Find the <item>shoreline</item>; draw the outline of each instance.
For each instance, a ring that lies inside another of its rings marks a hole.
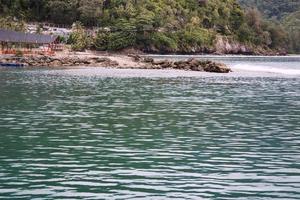
[[[147,54],[132,54],[100,52],[93,52],[89,51],[83,52],[74,52],[66,51],[64,52],[60,52],[53,56],[49,57],[40,55],[32,56],[16,57],[13,55],[0,55],[0,63],[5,61],[6,62],[18,63],[27,59],[33,59],[31,65],[28,64],[21,68],[30,70],[46,68],[54,70],[56,69],[60,70],[87,69],[89,72],[91,68],[98,72],[100,71],[97,69],[133,69],[132,73],[136,72],[133,70],[144,70],[147,74],[149,70],[154,70],[158,72],[150,72],[158,75],[163,74],[167,71],[172,74],[173,72],[179,73],[183,76],[193,76],[193,72],[197,77],[200,74],[208,74],[204,72],[229,73],[233,75],[250,76],[258,76],[260,72],[264,76],[275,76],[279,75],[299,77],[300,70],[296,68],[286,69],[278,69],[267,66],[263,67],[249,64],[249,67],[246,62],[251,63],[264,62],[270,58],[276,62],[299,62],[300,55],[295,54],[286,56],[256,56],[234,55],[214,55],[210,54],[204,55],[169,55]],[[208,70],[204,70],[203,65],[207,64],[208,60],[212,64],[218,67],[224,67],[225,71],[219,71],[223,68],[218,68],[218,71]],[[237,66],[236,62],[244,63],[244,67]],[[0,69],[16,68],[14,67],[1,67],[1,63],[0,65]],[[194,62],[201,67],[199,68],[193,66],[193,62]],[[67,62],[63,64],[59,61],[63,60]],[[138,74],[143,75],[142,71],[139,71]],[[180,64],[181,66],[174,65],[173,63]],[[191,74],[186,75],[186,72],[190,72]],[[225,62],[228,66],[221,64]],[[118,70],[113,71],[118,74]],[[11,60],[2,60],[7,58]],[[80,62],[76,62],[79,58]],[[125,73],[129,71],[124,70]],[[234,60],[232,64],[232,59]]]
[[[0,63],[5,64],[15,64],[24,67],[74,67],[78,66],[95,67],[101,67],[123,69],[172,69],[190,71],[212,72],[217,73],[228,73],[233,71],[229,67],[222,63],[212,61],[208,60],[202,60],[194,58],[190,58],[185,60],[159,59],[155,59],[150,56],[145,55],[131,54],[126,55],[122,54],[104,54],[100,52],[96,53],[87,52],[85,53],[79,52],[75,52],[69,53],[62,52],[52,56],[39,55],[31,56],[22,56],[18,57],[11,55],[4,56],[0,57]]]
[[[130,68],[132,69],[123,68],[97,67],[76,66],[76,67],[47,68],[47,71],[34,70],[37,68],[31,68],[30,73],[45,73],[49,75],[55,75],[61,76],[61,75],[81,77],[89,77],[112,78],[213,78],[218,77],[237,78],[254,78],[258,77],[263,78],[300,78],[299,75],[293,75],[289,74],[272,72],[264,71],[250,71],[246,70],[236,69],[231,73],[215,73],[203,72],[191,71],[172,69],[144,69]]]

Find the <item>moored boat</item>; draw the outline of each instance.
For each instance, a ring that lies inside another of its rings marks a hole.
[[[0,67],[24,67],[24,64],[16,63],[0,63]]]

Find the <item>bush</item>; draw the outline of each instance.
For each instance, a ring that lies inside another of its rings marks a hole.
[[[111,51],[116,50],[120,50],[125,48],[134,46],[136,43],[136,35],[134,32],[124,31],[120,31],[118,32],[110,33],[106,32],[108,33],[99,32],[95,38],[93,43],[93,47],[97,50],[109,50]]]
[[[24,31],[26,30],[26,26],[25,22],[20,20],[16,20],[12,17],[4,17],[0,16],[0,28],[3,29],[7,29],[17,31]]]
[[[177,50],[178,49],[178,45],[177,40],[173,37],[175,36],[167,33],[156,32],[158,33],[153,33],[150,39],[153,45],[158,49],[162,51],[171,52],[173,52]]]
[[[253,41],[255,37],[255,33],[253,31],[247,24],[244,24],[238,29],[237,34],[239,41],[240,41],[244,43],[251,42]]]
[[[214,36],[212,33],[205,29],[197,28],[190,30],[185,30],[178,32],[178,34],[181,46],[185,46],[189,48],[198,47],[204,47],[211,46],[213,42]]]
[[[135,44],[136,39],[135,37],[135,33],[131,32],[126,32],[121,31],[123,32],[117,32],[109,34],[109,40],[107,48],[109,50],[120,50],[125,48],[134,46]]]
[[[77,51],[82,51],[90,47],[91,42],[91,38],[88,35],[84,28],[80,23],[76,23],[73,28],[73,31],[70,36],[68,40],[68,43],[72,45],[71,46],[72,50]]]
[[[108,49],[109,39],[109,37],[110,33],[106,32],[98,32],[94,40],[93,45],[93,46],[96,50],[103,51]]]
[[[16,49],[15,56],[18,57],[23,57],[23,52],[22,51],[18,49],[17,51]]]

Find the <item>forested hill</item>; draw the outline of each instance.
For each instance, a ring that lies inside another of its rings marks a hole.
[[[242,6],[247,9],[252,8],[257,8],[264,16],[270,20],[274,20],[281,24],[285,29],[288,40],[287,42],[288,46],[289,52],[296,53],[300,53],[300,0],[267,0],[269,1],[263,0],[239,0]]]
[[[290,52],[295,53],[300,53],[300,8],[298,11],[294,12],[287,16],[283,18],[282,23],[288,33],[289,42],[288,45],[289,45],[288,48]]]
[[[163,52],[181,52],[185,53],[209,51],[220,37],[226,38],[226,41],[232,41],[252,47],[259,47],[263,49],[282,49],[285,45],[285,35],[282,29],[275,24],[264,22],[260,17],[258,12],[252,11],[245,12],[236,0],[38,0],[0,0],[0,13],[5,20],[0,21],[0,27],[8,26],[11,24],[3,24],[13,17],[18,20],[31,21],[48,21],[59,24],[71,24],[77,21],[81,22],[85,26],[95,26],[100,29],[108,28],[113,31],[104,33],[100,31],[95,38],[83,40],[85,37],[79,34],[75,35],[72,39],[73,44],[76,40],[84,43],[76,45],[81,49],[87,46],[101,50],[115,50],[130,47],[136,47],[145,50]]]
[[[296,11],[300,10],[300,0],[238,0],[243,6],[248,7],[257,7],[259,11],[263,13],[266,17],[280,20],[281,19],[287,15]]]
[[[32,21],[50,21],[56,23],[67,24],[71,24],[76,21],[80,21],[86,25],[105,25],[113,23],[119,20],[123,19],[127,20],[132,19],[135,21],[139,19],[144,19],[156,26],[162,26],[170,23],[170,26],[177,27],[190,21],[194,17],[198,17],[204,25],[229,25],[230,21],[235,21],[232,23],[239,23],[242,19],[243,12],[235,0],[228,0],[224,1],[216,0],[133,0],[37,0],[0,0],[0,12],[4,15],[9,15]]]

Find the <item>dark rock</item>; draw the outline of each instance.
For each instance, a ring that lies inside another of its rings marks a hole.
[[[116,61],[111,61],[108,63],[112,66],[119,66],[119,63]]]
[[[132,59],[136,62],[138,62],[142,60],[141,56],[140,56],[136,54],[128,54],[128,57],[134,58]]]
[[[98,63],[101,63],[110,61],[110,59],[106,58],[91,58],[94,60]]]
[[[201,61],[194,58],[192,58],[185,61],[178,61],[172,62],[167,60],[163,60],[153,61],[152,64],[152,68],[155,69],[161,68],[162,69],[169,68],[174,69],[178,69],[190,71],[202,71],[220,73],[229,73],[231,70],[227,66],[223,64],[210,61]]]
[[[187,62],[191,67],[192,68],[197,68],[198,67],[200,63],[197,59],[193,58],[191,60],[190,58]]]
[[[170,61],[165,60],[161,60],[155,61],[153,60],[152,64],[157,65],[163,65],[169,62]]]
[[[61,66],[62,65],[61,61],[57,60],[55,60],[51,62],[50,65],[51,66]]]
[[[211,62],[213,63],[206,64],[204,67],[204,71],[208,72],[221,73],[227,73],[231,72],[231,69],[225,65],[226,64]]]
[[[154,59],[152,58],[147,57],[143,59],[143,62],[148,63],[153,63],[154,61]]]
[[[86,65],[92,64],[91,63],[91,61],[89,60],[83,60],[82,63]]]
[[[36,57],[30,56],[32,57],[24,57],[20,58],[12,57],[5,60],[3,58],[0,62],[10,62],[10,63],[14,62],[18,63],[22,63],[27,66],[47,66],[51,67],[68,66],[91,65],[92,66],[116,66],[120,65],[117,62],[113,61],[108,58],[100,58],[96,57],[90,58],[85,58],[85,59],[65,57],[66,58],[56,58],[44,56],[40,56]]]
[[[159,65],[163,68],[172,68],[172,63],[168,61],[165,61],[161,64]]]

